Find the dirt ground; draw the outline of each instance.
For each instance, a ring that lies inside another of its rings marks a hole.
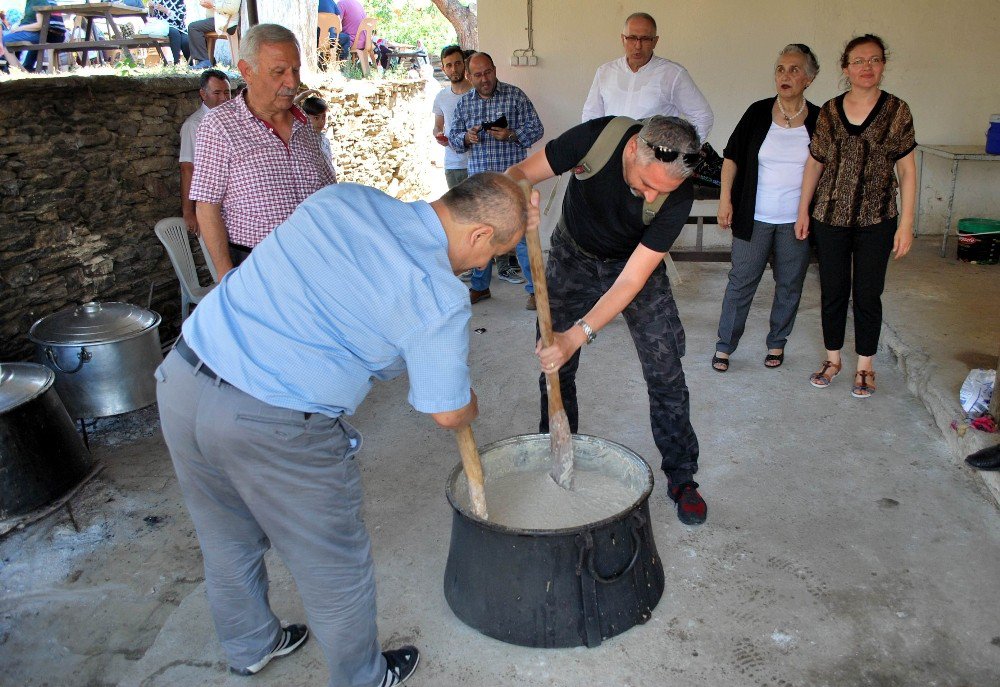
[[[164,621],[203,578],[201,556],[194,530],[184,510],[174,474],[160,434],[156,407],[90,424],[93,457],[106,466],[71,500],[72,518],[66,508],[0,541],[0,650],[2,667],[0,685],[62,685],[68,684],[93,686],[118,685],[122,668],[141,657],[155,639]]]

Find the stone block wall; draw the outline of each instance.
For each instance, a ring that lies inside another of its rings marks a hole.
[[[162,315],[161,339],[173,338],[179,329],[180,291],[167,255],[152,230],[158,219],[180,215],[178,155],[180,125],[199,104],[197,76],[130,77],[97,75],[0,80],[0,360],[29,359],[33,348],[26,334],[34,320],[89,300],[124,301],[150,307]],[[330,101],[337,133],[333,140],[340,180],[369,184],[407,200],[425,196],[427,155],[423,151],[427,104],[420,84],[385,82],[346,83],[321,89]],[[192,242],[200,264],[197,241]]]

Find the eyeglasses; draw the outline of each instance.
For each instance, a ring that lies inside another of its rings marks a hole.
[[[655,43],[658,37],[654,36],[648,36],[622,35],[622,39],[628,44],[633,45],[637,43],[641,45],[649,44],[651,45]]]
[[[855,58],[849,62],[849,66],[860,67],[866,64],[873,66],[878,66],[884,64],[885,61],[883,57],[879,56],[875,56],[867,59],[861,58]]]
[[[648,140],[639,135],[639,139],[652,149],[656,159],[667,163],[675,161],[679,156],[687,167],[692,167],[702,160],[701,152],[686,153],[682,153],[664,146],[653,145]]]

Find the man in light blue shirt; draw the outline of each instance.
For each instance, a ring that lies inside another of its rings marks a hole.
[[[204,555],[206,587],[216,629],[232,671],[244,675],[259,672],[269,660],[289,654],[313,634],[321,644],[331,671],[330,685],[398,685],[415,670],[419,654],[413,646],[381,653],[375,622],[375,585],[369,538],[360,517],[362,494],[359,470],[353,457],[361,448],[361,435],[344,420],[366,396],[374,379],[389,379],[406,371],[410,380],[409,403],[444,428],[465,427],[479,414],[467,364],[470,305],[466,288],[455,275],[514,248],[529,224],[538,227],[537,193],[528,204],[520,188],[504,174],[490,173],[472,177],[431,203],[398,201],[372,188],[349,184],[325,187],[308,198],[202,301],[184,325],[182,337],[157,372],[161,426]],[[272,542],[293,575],[311,625],[281,626],[268,605],[263,555]]]

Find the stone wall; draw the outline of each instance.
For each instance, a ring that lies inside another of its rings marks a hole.
[[[162,315],[161,336],[165,341],[176,334],[179,326],[180,292],[170,263],[152,228],[160,218],[180,215],[178,156],[180,124],[199,105],[197,76],[129,77],[94,75],[0,80],[0,360],[27,359],[33,354],[27,333],[34,320],[87,300],[130,302],[151,307]],[[336,133],[333,139],[339,179],[376,186],[408,201],[427,194],[425,140],[426,104],[420,83],[348,82],[321,88],[330,101]],[[202,261],[195,240],[196,261]]]

